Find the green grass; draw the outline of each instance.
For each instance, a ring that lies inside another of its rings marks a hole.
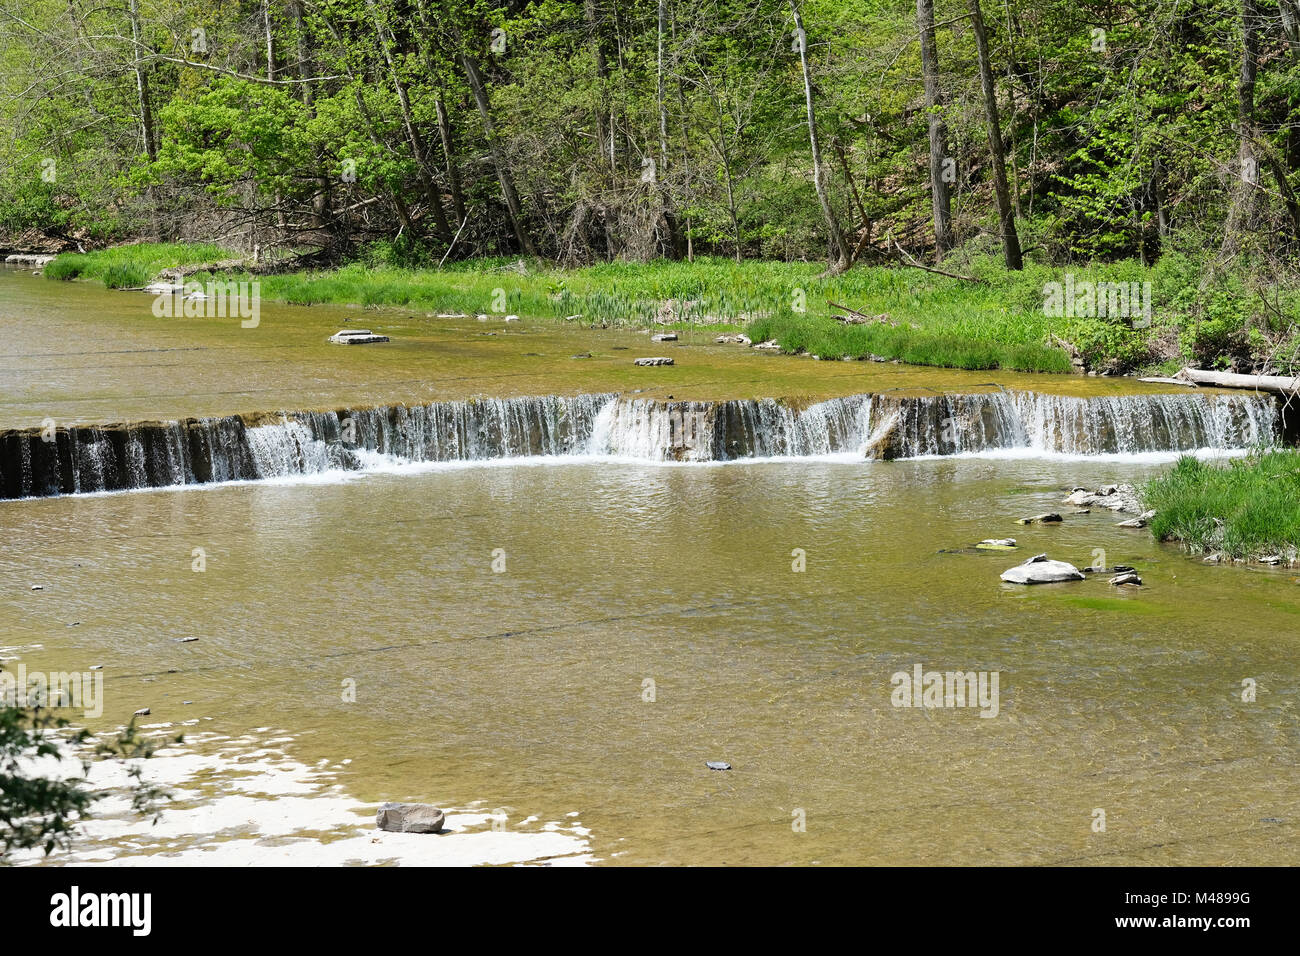
[[[1189,457],[1181,458],[1169,473],[1149,483],[1142,492],[1146,505],[1158,512],[1149,525],[1155,535],[1162,540],[1178,540],[1194,552],[1220,552],[1230,557],[1247,559],[1279,554],[1292,559],[1300,548],[1300,450],[1269,450],[1223,464],[1202,461]]]
[[[45,267],[44,274],[47,278],[65,280],[78,278],[102,281],[107,288],[135,288],[146,284],[165,269],[217,261],[230,258],[236,255],[220,246],[212,244],[156,244],[143,243],[116,247],[84,254],[68,253],[60,255]]]
[[[809,352],[829,359],[877,356],[925,366],[1069,373],[1070,357],[1051,340],[1054,335],[1075,343],[1089,358],[1137,366],[1148,356],[1147,341],[1154,330],[1135,330],[1120,321],[1047,317],[1042,306],[1045,282],[1062,280],[1065,270],[1032,265],[1019,273],[1007,273],[995,259],[976,259],[962,268],[983,281],[969,282],[909,268],[858,266],[839,276],[824,278],[821,264],[699,258],[694,262],[610,263],[566,271],[536,260],[496,259],[451,263],[444,267],[403,268],[373,250],[368,260],[333,269],[261,276],[262,299],[308,305],[320,303],[416,309],[432,313],[511,313],[534,319],[564,319],[579,315],[582,322],[619,327],[745,328],[755,341],[774,339],[788,352]],[[137,244],[88,254],[60,256],[44,270],[50,278],[95,278],[114,288],[140,286],[166,268],[230,259],[233,253],[213,245]],[[1078,280],[1134,281],[1152,279],[1160,289],[1161,273],[1132,263],[1073,269]],[[886,322],[848,327],[831,319],[830,300],[871,315],[887,314]],[[1167,269],[1170,288],[1186,276]]]

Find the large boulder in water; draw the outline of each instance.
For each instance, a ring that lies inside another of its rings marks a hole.
[[[905,456],[906,452],[901,413],[895,411],[880,425],[875,428],[868,439],[864,451],[865,457],[870,460],[891,461]]]
[[[394,832],[425,833],[437,833],[442,829],[445,818],[443,811],[430,805],[423,804],[390,802],[380,805],[376,815],[376,825],[379,829]]]
[[[1046,554],[1040,554],[1002,573],[1001,580],[1009,583],[1024,584],[1053,583],[1085,579],[1085,575],[1074,566],[1066,562],[1049,559]]]

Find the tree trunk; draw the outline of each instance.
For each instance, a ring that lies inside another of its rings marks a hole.
[[[386,24],[380,19],[373,0],[367,0],[367,5],[402,113],[403,123],[417,167],[417,175],[423,189],[429,209],[434,218],[438,236],[449,245],[454,236],[442,205],[441,193],[434,180],[424,145],[416,126],[406,87],[399,74],[391,46],[391,39]]]
[[[461,177],[455,154],[452,128],[448,116],[440,83],[435,102],[440,142],[446,162],[448,183],[458,227],[463,226],[467,214]],[[424,33],[420,46],[426,69],[430,76],[436,76],[438,72],[433,53],[431,38],[434,34],[434,27],[428,15],[424,0],[416,0],[416,11]]]
[[[667,0],[658,0],[657,49],[657,103],[659,123],[659,163],[655,178],[661,207],[661,215],[666,237],[665,245],[671,257],[676,258],[680,256],[680,244],[676,219],[671,209],[666,177],[668,157],[668,119],[665,95],[665,56],[667,25]]]
[[[452,131],[445,106],[443,96],[439,92],[435,102],[438,121],[440,139],[447,165],[447,175],[454,208],[458,224],[463,224],[467,218],[459,169],[455,159]]]
[[[979,0],[969,0],[973,31],[976,42],[991,152],[995,187],[1005,262],[1008,269],[1019,270],[1023,268],[1023,259],[1015,224],[1015,217],[1007,184],[1004,148],[1001,133],[995,85],[989,57],[988,44]]]
[[[276,77],[276,65],[273,32],[271,20],[270,0],[264,0],[262,9],[266,48],[267,78],[273,81]]]
[[[129,16],[133,41],[133,66],[136,79],[140,122],[145,151],[150,162],[157,160],[157,152],[154,120],[152,108],[148,73],[142,57],[143,43],[138,0],[129,0]]]
[[[491,113],[490,103],[478,64],[468,53],[461,53],[460,58],[482,120],[491,155],[513,230],[522,250],[529,256],[538,256],[538,251],[524,228],[521,206],[513,177],[501,153]]]
[[[596,0],[584,0],[583,12],[585,25],[590,34],[590,43],[599,86],[600,101],[595,114],[596,124],[597,154],[601,159],[602,164],[608,162],[612,165],[612,154],[606,150],[606,144],[610,135],[609,120],[608,72],[596,9]]]
[[[297,71],[300,79],[305,80],[310,74],[310,59],[308,51],[302,13],[302,0],[290,0],[288,6],[289,14],[293,22],[297,48]],[[331,184],[329,176],[322,172],[316,178],[316,187],[312,199],[312,212],[313,224],[319,228],[326,228],[329,224],[331,200]],[[302,81],[298,86],[303,104],[311,116],[315,117],[314,94],[311,84]]]
[[[1237,123],[1239,140],[1238,157],[1238,179],[1233,190],[1221,252],[1226,257],[1240,250],[1246,235],[1255,224],[1260,206],[1258,183],[1258,164],[1253,143],[1254,135],[1254,95],[1258,66],[1258,12],[1255,0],[1241,0],[1240,17],[1243,45],[1238,87]]]
[[[917,14],[922,68],[928,124],[929,158],[933,219],[936,244],[936,262],[941,261],[945,252],[951,248],[953,241],[951,229],[950,196],[947,183],[943,180],[947,155],[946,128],[940,111],[941,101],[937,47],[935,37],[934,0],[917,0]]]
[[[807,119],[814,174],[814,185],[829,234],[829,254],[828,271],[832,273],[842,272],[848,267],[849,257],[829,195],[818,141],[811,78],[808,64],[806,37],[798,7],[794,0],[790,0],[800,57],[804,87]]]

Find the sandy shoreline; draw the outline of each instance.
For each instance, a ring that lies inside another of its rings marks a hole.
[[[307,765],[290,757],[283,749],[294,737],[259,728],[259,734],[234,737],[205,733],[187,734],[185,744],[168,746],[141,763],[145,781],[169,788],[173,799],[162,804],[162,818],[155,824],[131,810],[127,764],[114,760],[95,760],[86,785],[104,796],[93,805],[93,816],[79,824],[72,849],[45,856],[38,850],[13,854],[16,865],[93,866],[328,866],[351,865],[458,866],[487,865],[589,865],[597,861],[576,810],[560,821],[541,821],[535,815],[516,820],[486,806],[444,807],[447,822],[441,834],[385,833],[374,828],[374,806],[354,800],[339,782],[344,763]],[[82,768],[74,757],[50,758],[31,764],[44,775],[79,776]],[[183,728],[169,723],[143,727],[145,733],[175,733]]]

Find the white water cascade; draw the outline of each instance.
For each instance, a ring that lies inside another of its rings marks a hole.
[[[1276,399],[1263,394],[1202,392],[1074,398],[1024,391],[995,391],[975,394],[857,395],[803,406],[770,399],[691,403],[601,395],[474,400],[353,410],[319,411],[59,429],[51,442],[37,429],[0,431],[0,498],[18,498],[367,470],[412,462],[476,461],[542,456],[591,456],[690,462],[848,454],[883,459],[1021,449],[1030,453],[1082,455],[1241,449],[1280,441],[1283,427]]]

